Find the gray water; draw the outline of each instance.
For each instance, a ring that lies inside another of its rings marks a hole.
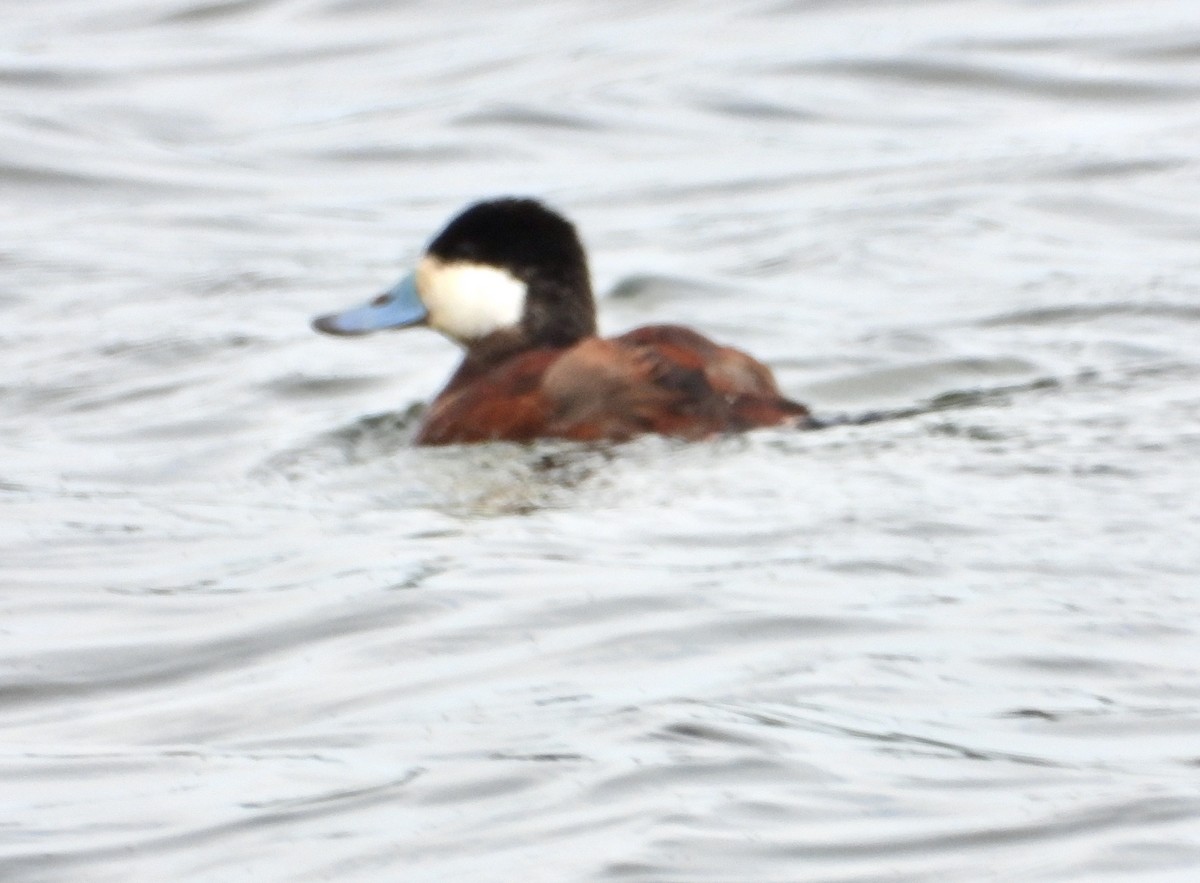
[[[1192,0],[392,3],[375,0],[39,0],[0,11],[0,863],[3,881],[1194,881],[1200,868],[1200,12]],[[680,321],[768,360],[788,393],[830,417],[896,409],[897,419],[807,433],[769,430],[699,445],[648,439],[606,450],[557,444],[413,450],[415,416],[456,365],[455,347],[423,331],[341,342],[311,333],[311,315],[363,300],[394,280],[447,218],[470,200],[508,192],[543,197],[576,220],[590,249],[605,331]]]

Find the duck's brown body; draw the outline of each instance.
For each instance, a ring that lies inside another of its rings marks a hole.
[[[651,433],[693,440],[760,427],[808,424],[808,409],[780,395],[769,368],[739,350],[717,344],[680,325],[645,326],[615,338],[588,337],[568,347],[545,347],[520,350],[493,360],[468,358],[432,404],[417,437],[417,444],[436,445],[501,440],[523,442],[541,438],[556,438],[580,441],[625,440],[640,434]]]

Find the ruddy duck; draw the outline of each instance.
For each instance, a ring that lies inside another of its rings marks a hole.
[[[624,440],[647,432],[693,440],[760,427],[811,424],[807,407],[781,396],[770,369],[741,351],[716,344],[693,330],[675,325],[649,325],[606,340],[596,335],[595,307],[584,250],[572,224],[535,200],[508,198],[478,203],[461,212],[432,242],[412,273],[366,305],[314,319],[315,330],[334,335],[358,335],[382,329],[426,325],[463,345],[466,358],[428,410],[415,443],[434,445],[502,440],[524,442],[544,437],[579,441]]]

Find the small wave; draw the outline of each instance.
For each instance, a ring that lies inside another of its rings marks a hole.
[[[771,122],[812,122],[822,119],[820,115],[804,109],[769,101],[738,96],[703,99],[698,103],[702,108],[719,114],[741,120]]]
[[[555,129],[585,131],[601,129],[603,125],[598,121],[577,115],[542,110],[514,105],[510,105],[458,116],[454,121],[458,125],[479,126],[499,125],[528,129]]]
[[[260,478],[273,474],[294,478],[325,472],[338,466],[364,463],[410,448],[420,419],[425,409],[424,404],[415,404],[403,411],[381,413],[360,418],[342,428],[323,433],[310,441],[275,454],[268,458],[257,472]],[[347,390],[353,386],[353,380],[348,387],[337,381],[310,381],[309,392],[320,391],[321,383],[333,383],[336,388]]]
[[[691,300],[698,297],[710,297],[728,293],[728,289],[711,283],[662,274],[633,274],[618,281],[608,293],[607,299],[619,301],[633,301],[655,304],[677,300]]]
[[[1114,318],[1141,317],[1193,322],[1200,321],[1200,306],[1185,304],[1151,303],[1144,304],[1118,302],[1105,304],[1084,304],[1048,307],[1016,311],[980,320],[974,324],[982,328],[1013,326],[1046,326],[1076,324]]]
[[[806,73],[817,71],[883,79],[919,85],[993,90],[1064,100],[1114,102],[1192,99],[1198,89],[1185,83],[1107,77],[1077,77],[975,64],[901,57],[888,59],[835,60],[788,65],[779,72]]]
[[[189,3],[163,15],[157,20],[163,23],[184,23],[206,21],[234,17],[251,13],[278,4],[277,0],[207,0],[209,2]]]
[[[315,150],[310,155],[322,159],[342,162],[394,164],[411,164],[421,166],[433,163],[444,163],[488,159],[494,161],[497,155],[495,150],[484,150],[453,143],[446,143],[437,145],[410,146],[388,144],[344,146]]]
[[[1029,376],[1038,372],[1038,366],[1027,360],[1014,357],[964,357],[859,371],[842,377],[808,384],[804,389],[809,396],[825,400],[864,400],[899,397],[924,391],[936,395],[945,395],[936,391],[961,386],[965,381],[983,378]]]

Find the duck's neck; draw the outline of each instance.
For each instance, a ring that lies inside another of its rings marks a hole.
[[[573,345],[576,341],[563,345],[539,343],[531,340],[527,334],[521,329],[502,330],[468,343],[464,359],[450,381],[446,391],[454,389],[494,371],[497,366],[522,353],[537,350],[549,350],[566,349]]]

